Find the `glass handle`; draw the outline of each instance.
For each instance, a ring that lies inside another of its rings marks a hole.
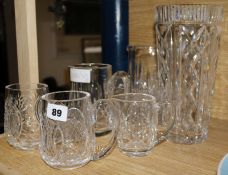
[[[116,115],[115,114],[115,109],[112,104],[110,99],[108,98],[113,95],[130,92],[130,79],[128,73],[124,71],[117,71],[119,72],[114,73],[107,83],[107,99],[100,99],[95,102],[94,101],[95,113],[95,125],[96,145],[95,151],[92,159],[97,160],[101,158],[110,152],[111,152],[115,145],[117,136],[117,132],[118,120]]]
[[[107,87],[108,93],[108,97],[112,97],[110,96],[120,94],[122,93],[126,93],[130,92],[130,78],[128,73],[124,71],[117,71],[117,72],[113,74],[111,78],[108,80]]]
[[[40,123],[40,119],[42,118],[42,114],[41,116],[42,112],[41,107],[41,101],[42,103],[41,98],[42,97],[38,97],[35,104],[35,115],[38,122]]]
[[[94,104],[95,110],[95,122],[94,126],[96,139],[95,150],[93,155],[92,160],[97,160],[101,158],[110,152],[111,152],[115,145],[117,136],[117,131],[118,121],[116,117],[116,115],[114,115],[114,111],[112,107],[111,101],[108,99],[99,99],[101,100],[97,100]]]
[[[155,144],[159,144],[166,140],[166,138],[169,132],[173,127],[175,119],[174,121],[174,118],[173,107],[172,103],[168,102],[162,102],[158,103],[157,113],[158,117],[157,126],[158,124],[157,131],[157,139]]]

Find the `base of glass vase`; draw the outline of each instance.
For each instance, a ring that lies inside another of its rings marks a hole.
[[[196,144],[204,142],[206,139],[207,141],[208,134],[208,130],[206,129],[205,128],[202,132],[198,133],[189,132],[183,133],[172,132],[172,130],[167,136],[167,140],[174,143],[183,144]]]

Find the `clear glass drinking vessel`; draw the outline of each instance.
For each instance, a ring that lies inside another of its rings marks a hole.
[[[17,84],[10,84],[5,87],[5,104],[4,127],[4,131],[7,137],[7,140],[9,144],[16,148],[26,150],[30,150],[38,148],[40,135],[39,124],[36,118],[35,113],[35,106],[37,98],[44,94],[48,92],[48,86],[45,84],[38,83],[40,84],[29,84],[25,85]]]
[[[43,95],[37,103],[37,117],[40,123],[41,129],[40,154],[42,158],[49,166],[60,169],[68,169],[77,168],[82,166],[86,164],[91,160],[96,160],[104,156],[113,148],[116,138],[116,125],[115,119],[110,110],[108,117],[111,122],[112,120],[112,137],[98,144],[96,140],[95,134],[96,112],[97,111],[94,107],[91,102],[91,97],[88,92],[80,91],[60,91]],[[111,106],[107,103],[110,101],[106,101],[107,106]]]
[[[196,5],[176,5],[170,4],[168,5],[161,5],[156,7],[156,42],[158,50],[157,54],[158,60],[167,64],[170,72],[169,78],[172,80],[172,96],[174,109],[175,119],[174,127],[169,134],[168,139],[172,142],[189,144],[202,142],[207,138],[208,132],[208,124],[210,119],[211,97],[214,91],[215,76],[219,50],[221,27],[221,22],[223,18],[223,7],[219,5],[194,4]]]
[[[157,142],[157,138],[158,116],[158,106],[155,99],[152,95],[140,93],[126,93],[112,96],[111,99],[113,106],[116,110],[116,117],[118,117],[118,129],[117,144],[120,151],[129,156],[144,156],[149,154]]]

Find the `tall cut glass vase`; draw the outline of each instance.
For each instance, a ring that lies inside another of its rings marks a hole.
[[[211,113],[211,99],[214,93],[214,89],[216,70],[219,52],[219,48],[221,28],[221,24],[223,17],[223,10],[222,6],[216,5],[207,5],[162,5],[156,7],[156,42],[158,50],[158,59],[168,63],[171,74],[169,76],[172,82],[172,96],[175,119],[174,127],[173,128],[168,135],[168,140],[177,143],[190,144],[199,143],[207,139],[208,129]]]

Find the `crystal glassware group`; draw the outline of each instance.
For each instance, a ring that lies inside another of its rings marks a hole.
[[[122,153],[132,157],[148,155],[158,143],[168,140],[175,143],[186,144],[200,143],[207,139],[208,133],[208,127],[211,115],[211,99],[214,93],[216,66],[218,59],[221,25],[223,17],[223,6],[215,5],[170,5],[156,6],[156,22],[155,26],[156,36],[156,46],[129,46],[127,49],[129,57],[129,65],[128,72],[120,71],[112,74],[112,65],[101,63],[84,63],[69,66],[69,71],[71,86],[70,91],[61,91],[48,93],[48,86],[42,83],[26,85],[14,84],[6,86],[5,113],[5,121],[4,125],[8,143],[17,149],[30,150],[39,147],[41,157],[50,167],[61,169],[70,169],[80,167],[93,160],[98,160],[109,154],[116,145]]]

